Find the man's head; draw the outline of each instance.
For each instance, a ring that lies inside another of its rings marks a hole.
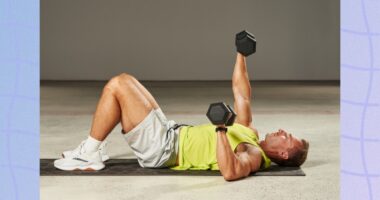
[[[293,136],[285,131],[281,129],[276,132],[266,135],[264,140],[259,143],[261,147],[269,158],[274,162],[280,165],[291,166],[299,166],[303,164],[307,157],[308,150],[309,144],[306,140],[297,138]]]

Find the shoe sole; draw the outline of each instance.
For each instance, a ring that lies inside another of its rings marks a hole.
[[[102,158],[102,162],[105,162],[109,160],[111,158],[107,155],[103,155]],[[61,157],[64,158],[65,158],[65,156],[62,152]]]
[[[91,168],[87,168],[82,170],[78,168],[75,169],[71,171],[98,171],[96,170]]]
[[[56,168],[61,170],[68,171],[97,171],[101,170],[106,166],[103,164],[97,164],[99,165],[94,165],[79,167],[62,167],[53,165],[56,167]]]

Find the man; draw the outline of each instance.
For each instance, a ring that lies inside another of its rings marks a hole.
[[[210,124],[194,126],[179,126],[173,121],[167,120],[154,98],[133,76],[124,73],[111,79],[104,88],[95,113],[93,119],[90,135],[87,140],[74,150],[63,154],[64,158],[54,161],[55,167],[64,170],[102,170],[105,166],[102,160],[101,144],[116,125],[120,122],[123,128],[123,135],[137,157],[140,166],[152,168],[170,167],[177,170],[198,169],[220,170],[226,181],[236,180],[247,176],[251,173],[270,166],[271,160],[281,165],[301,166],[306,159],[308,151],[308,142],[297,138],[282,130],[266,135],[263,141],[258,142],[258,133],[252,121],[251,100],[251,88],[246,67],[245,57],[238,52],[232,78],[232,85],[234,97],[234,107],[237,117],[234,125],[229,127],[227,132],[220,128],[217,132],[214,126]]]

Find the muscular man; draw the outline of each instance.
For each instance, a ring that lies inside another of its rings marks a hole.
[[[238,52],[232,78],[232,86],[234,97],[234,109],[237,115],[235,124],[228,128],[227,132],[220,131],[215,133],[215,127],[209,124],[194,126],[179,126],[173,121],[166,118],[154,98],[143,85],[132,76],[124,73],[113,78],[105,85],[95,113],[89,137],[74,150],[64,154],[64,158],[56,160],[54,164],[56,168],[63,170],[100,170],[105,167],[99,147],[115,126],[120,122],[123,128],[123,135],[135,154],[141,167],[157,168],[168,167],[176,170],[199,169],[220,170],[225,180],[236,180],[247,176],[252,172],[269,167],[271,160],[279,165],[296,166],[302,165],[306,159],[308,151],[308,142],[303,139],[299,139],[281,129],[265,136],[263,140],[259,142],[257,130],[252,122],[251,99],[251,89],[244,56]]]

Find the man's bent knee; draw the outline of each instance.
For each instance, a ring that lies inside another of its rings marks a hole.
[[[133,80],[134,78],[133,76],[126,73],[124,73],[117,75],[110,79],[104,88],[104,90],[115,92],[121,88],[127,89],[129,84],[133,84]]]
[[[119,82],[119,84],[135,84],[133,83],[135,79],[136,80],[132,75],[126,73],[123,73],[119,74],[119,75],[115,77]]]

